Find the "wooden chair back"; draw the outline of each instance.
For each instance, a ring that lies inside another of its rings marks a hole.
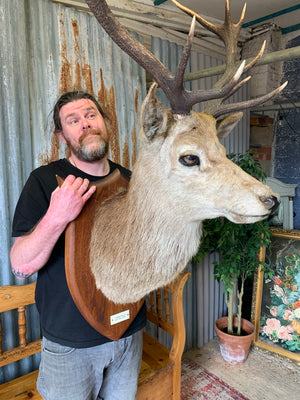
[[[16,309],[18,313],[18,324],[19,346],[3,352],[2,345],[1,322],[0,325],[0,367],[22,359],[41,351],[41,339],[27,344],[26,335],[27,330],[26,321],[26,306],[30,305],[35,303],[35,289],[36,283],[35,283],[17,286],[11,286],[9,285],[0,287],[0,313],[2,313]]]
[[[155,325],[173,336],[171,349],[169,350],[148,334],[144,332],[143,351],[143,358],[139,381],[139,387],[137,400],[149,399],[180,400],[181,386],[181,359],[185,344],[186,335],[183,308],[183,290],[186,282],[191,274],[184,270],[173,282],[161,289],[158,289],[150,293],[147,303],[147,319]]]

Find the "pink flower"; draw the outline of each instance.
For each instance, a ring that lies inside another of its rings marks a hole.
[[[278,308],[277,306],[273,306],[270,310],[271,315],[275,317],[278,316]]]
[[[286,340],[293,340],[292,335],[289,334],[292,332],[294,332],[294,328],[290,325],[286,326],[281,326],[277,332],[277,335],[279,339]]]
[[[288,320],[286,321],[290,321],[294,319],[293,312],[291,310],[287,309],[286,308],[284,315],[283,314],[283,319]]]
[[[276,333],[279,329],[281,325],[280,326],[280,321],[275,318],[269,318],[271,319],[267,319],[266,324],[263,329],[263,331],[266,335],[271,336],[275,330]]]

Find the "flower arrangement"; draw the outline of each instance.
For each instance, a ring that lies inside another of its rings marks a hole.
[[[260,326],[260,333],[263,337],[267,338],[273,342],[290,351],[295,352],[300,351],[300,296],[299,292],[300,288],[300,250],[299,252],[285,256],[286,266],[280,260],[278,265],[273,266],[274,273],[272,277],[268,276],[265,280],[265,284],[268,285],[270,292],[270,304],[265,307],[267,312],[261,317]]]

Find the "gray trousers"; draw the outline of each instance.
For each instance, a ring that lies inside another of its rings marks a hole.
[[[43,338],[42,345],[42,349],[37,388],[44,400],[136,400],[137,384],[141,364],[142,352],[142,330],[129,337],[113,342],[106,343],[102,345],[88,348],[78,349],[63,346]]]

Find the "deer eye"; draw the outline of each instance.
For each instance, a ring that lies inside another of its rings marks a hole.
[[[183,165],[189,167],[194,167],[192,166],[200,165],[200,160],[198,156],[194,155],[184,155],[179,158],[179,162]]]

